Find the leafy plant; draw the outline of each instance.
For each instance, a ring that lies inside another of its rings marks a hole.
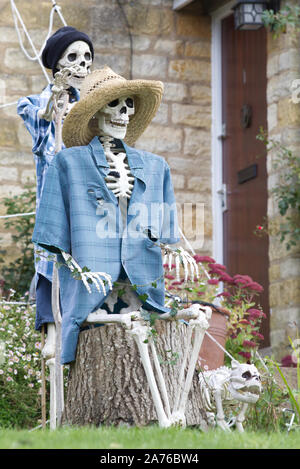
[[[288,26],[290,26],[294,29],[294,33],[300,32],[300,6],[292,6],[286,5],[276,13],[271,9],[267,9],[263,12],[262,16],[262,20],[265,27],[270,29],[273,33],[273,37],[276,38],[282,33],[286,32]]]
[[[178,280],[175,276],[175,265],[172,265],[170,271],[167,264],[164,266],[166,271],[165,275],[167,292],[174,297],[179,296],[184,302],[189,303],[196,301],[220,304],[220,307],[230,312],[227,322],[227,326],[228,338],[226,344],[226,349],[232,356],[240,361],[246,362],[255,357],[255,352],[264,336],[259,332],[261,323],[265,315],[261,308],[256,306],[255,297],[263,291],[263,287],[253,280],[250,276],[237,274],[232,277],[228,273],[225,266],[215,262],[215,260],[208,256],[195,255],[194,258],[199,266],[199,278],[190,279],[187,283],[182,279]],[[226,363],[230,363],[230,359],[226,356]]]
[[[257,138],[265,144],[269,152],[273,150],[275,155],[274,162],[274,169],[280,170],[280,180],[278,185],[271,190],[277,201],[280,214],[284,219],[280,226],[279,230],[280,242],[286,242],[287,251],[292,247],[299,244],[300,240],[300,156],[295,154],[279,142],[268,138],[267,133],[261,128]]]
[[[34,272],[34,261],[33,246],[31,239],[34,227],[35,215],[12,218],[8,218],[4,227],[12,233],[12,239],[14,244],[20,253],[19,257],[7,264],[5,260],[6,250],[1,251],[0,263],[2,264],[1,271],[1,276],[4,281],[4,288],[7,292],[11,288],[16,291],[18,295],[22,296],[29,288]],[[6,214],[9,215],[19,213],[30,213],[35,211],[35,201],[36,199],[35,190],[32,185],[27,185],[24,191],[19,195],[4,198],[4,205],[6,208]]]
[[[41,376],[40,349],[41,347],[40,336],[34,329],[35,311],[35,307],[31,306],[6,304],[0,303],[0,318],[1,322],[0,326],[0,427],[7,427],[28,428],[38,426],[41,415],[41,407],[40,402]],[[25,297],[22,301],[26,301]]]

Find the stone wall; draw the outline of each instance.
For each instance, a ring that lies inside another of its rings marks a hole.
[[[270,238],[269,248],[270,268],[269,273],[270,287],[271,331],[270,335],[272,350],[279,359],[292,352],[289,346],[288,335],[293,335],[293,323],[297,323],[300,328],[300,251],[299,246],[295,247],[288,251],[284,244],[280,243],[278,235],[278,228],[283,221],[278,209],[278,205],[271,190],[280,183],[280,173],[275,163],[276,156],[275,152],[270,152],[268,156],[268,184],[269,194],[268,211]],[[292,103],[292,81],[300,78],[299,36],[292,35],[290,29],[275,40],[270,32],[268,35],[268,62],[267,69],[268,85],[267,89],[268,111],[268,125],[269,137],[276,140],[297,154],[300,152],[300,104]]]
[[[125,77],[157,79],[165,83],[165,92],[162,104],[152,124],[136,144],[136,148],[144,148],[165,157],[171,167],[178,203],[200,202],[205,207],[205,235],[204,242],[193,243],[195,248],[209,254],[211,250],[211,176],[210,139],[211,114],[210,63],[211,31],[210,18],[202,12],[201,2],[196,1],[187,8],[177,12],[172,11],[173,0],[119,0],[104,0],[100,2],[96,0],[60,0],[59,4],[67,23],[89,34],[95,46],[95,56],[94,69],[106,64]],[[20,49],[14,25],[9,2],[0,0],[0,98],[2,103],[15,101],[21,96],[40,92],[47,82],[38,64],[28,60]],[[35,181],[35,173],[31,151],[31,139],[21,120],[16,114],[16,105],[0,110],[0,197],[21,193],[27,179]],[[42,0],[18,0],[17,5],[36,46],[40,48],[47,32],[51,1]],[[8,258],[17,254],[11,243],[11,234],[4,229],[4,222],[0,221],[1,247],[8,249]],[[56,16],[54,31],[63,25]],[[0,214],[4,213],[3,204],[0,204]]]

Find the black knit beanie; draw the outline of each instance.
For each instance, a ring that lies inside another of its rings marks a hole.
[[[92,54],[92,58],[94,58],[94,51],[92,43],[88,35],[84,33],[79,31],[75,28],[69,26],[65,26],[56,31],[51,37],[47,40],[46,45],[42,53],[42,61],[44,66],[49,69],[52,69],[53,76],[57,72],[56,65],[60,59],[67,47],[71,44],[76,41],[82,41],[86,42],[89,46]]]

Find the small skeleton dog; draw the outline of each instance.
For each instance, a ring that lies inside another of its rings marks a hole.
[[[213,426],[215,423],[215,414],[217,425],[225,431],[230,431],[230,426],[225,420],[224,407],[235,405],[241,403],[241,408],[235,420],[236,429],[240,432],[244,432],[243,424],[248,406],[250,404],[256,403],[260,396],[262,388],[260,375],[256,367],[252,364],[243,364],[233,361],[232,368],[223,366],[215,370],[204,371],[199,373],[199,381],[203,406],[206,409],[208,420]]]

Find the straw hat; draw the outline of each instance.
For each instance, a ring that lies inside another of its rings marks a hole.
[[[98,123],[94,116],[104,106],[117,98],[129,96],[134,98],[135,108],[135,114],[130,118],[125,139],[125,142],[130,145],[134,143],[144,131],[156,114],[162,98],[163,89],[163,85],[160,81],[140,80],[127,80],[114,72],[107,66],[103,68],[92,72],[85,79],[81,87],[80,100],[75,104],[66,117],[63,126],[62,135],[65,146],[67,147],[87,145],[91,141],[94,136],[99,135]]]

